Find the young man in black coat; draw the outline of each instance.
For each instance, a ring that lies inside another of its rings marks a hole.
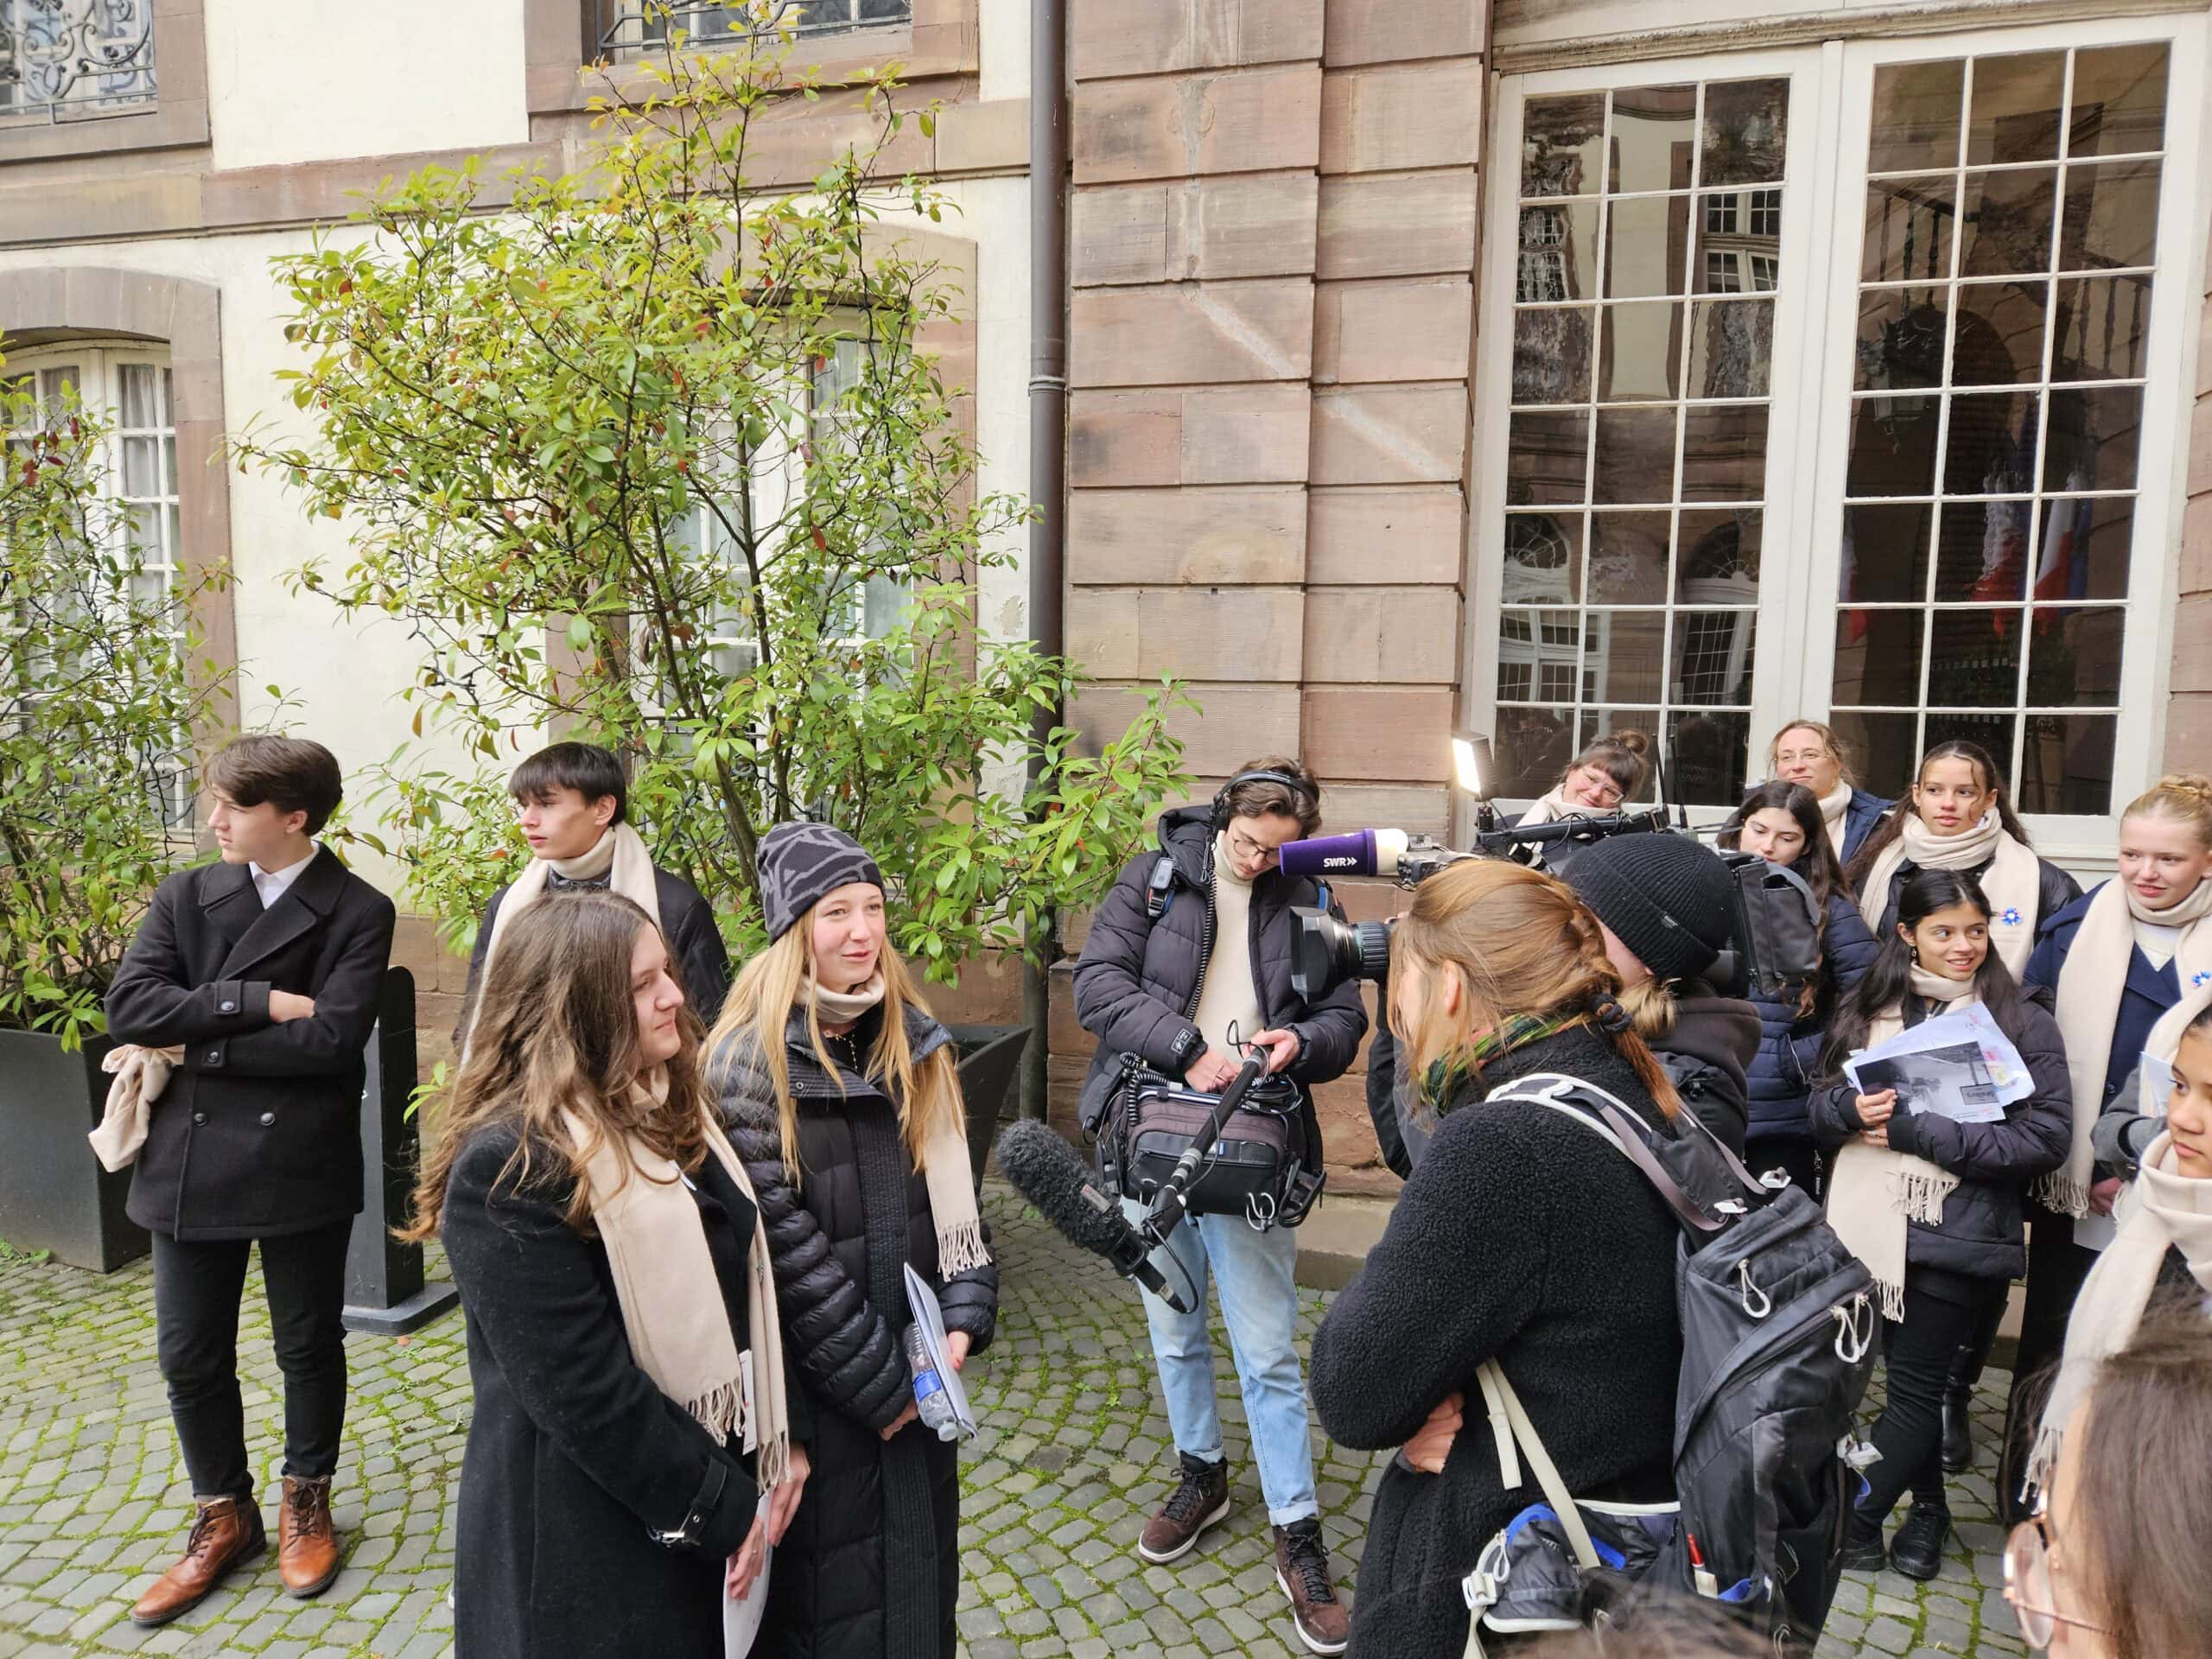
[[[1267,1052],[1269,1070],[1313,1086],[1348,1071],[1368,1024],[1357,983],[1348,982],[1310,1006],[1290,985],[1294,906],[1319,902],[1314,882],[1282,874],[1277,849],[1319,828],[1319,787],[1295,760],[1263,759],[1239,771],[1209,806],[1176,809],[1160,820],[1160,849],[1133,859],[1098,909],[1073,977],[1077,1017],[1100,1040],[1084,1099],[1090,1113],[1125,1053],[1202,1091],[1223,1089],[1242,1064],[1236,1041]],[[1349,1616],[1337,1596],[1319,1523],[1304,1382],[1295,1344],[1294,1230],[1255,1230],[1242,1216],[1200,1215],[1176,1232],[1166,1249],[1197,1288],[1199,1312],[1180,1315],[1155,1296],[1144,1299],[1154,1355],[1179,1454],[1179,1482],[1139,1540],[1139,1555],[1155,1565],[1181,1559],[1231,1507],[1204,1298],[1209,1275],[1220,1294],[1276,1547],[1275,1565],[1302,1643],[1314,1653],[1342,1653],[1348,1639]]]
[[[454,1037],[455,1051],[464,1048],[484,968],[500,929],[503,906],[511,913],[518,904],[570,887],[614,889],[639,903],[658,923],[671,946],[678,983],[702,1024],[712,1027],[731,982],[728,951],[710,906],[690,880],[651,863],[634,830],[626,822],[626,782],[617,756],[600,746],[563,741],[536,753],[519,765],[508,783],[521,827],[538,866],[492,896],[479,925]]]
[[[348,1240],[364,1196],[359,1116],[364,1059],[394,933],[394,905],[312,840],[341,798],[340,766],[326,747],[303,740],[256,735],[234,741],[210,761],[207,778],[220,861],[177,873],[159,887],[105,1002],[110,1033],[122,1043],[175,1051],[175,1072],[153,1105],[129,1197],[128,1213],[152,1234],[159,1359],[197,1510],[186,1552],[136,1604],[131,1617],[143,1626],[166,1623],[204,1599],[234,1563],[266,1542],[245,1445],[236,1355],[237,1321],[251,1244],[258,1240],[277,1359],[285,1378],[286,1444],[278,1566],[288,1592],[310,1597],[327,1586],[340,1564],[329,1505],[346,1399],[341,1313]]]

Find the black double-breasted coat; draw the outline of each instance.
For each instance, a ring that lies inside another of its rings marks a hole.
[[[251,1238],[308,1230],[359,1214],[365,1198],[359,1121],[365,1052],[391,947],[396,911],[391,900],[320,848],[306,868],[265,911],[247,865],[215,863],[176,873],[160,885],[105,1001],[110,1033],[121,1043],[182,1047],[183,1058],[150,1111],[147,1139],[136,1162],[127,1211],[140,1225],[184,1241]],[[270,995],[278,990],[314,998],[315,1015],[279,1024],[270,1019]]]

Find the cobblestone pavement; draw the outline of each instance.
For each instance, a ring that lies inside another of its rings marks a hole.
[[[348,1553],[342,1574],[317,1601],[288,1599],[266,1555],[175,1625],[140,1631],[124,1616],[136,1591],[180,1548],[188,1501],[155,1361],[150,1273],[145,1262],[108,1279],[18,1258],[0,1261],[0,1659],[124,1653],[430,1659],[449,1652],[453,1508],[470,1397],[460,1319],[450,1317],[410,1340],[353,1337],[346,1456],[336,1487],[336,1518]],[[985,1205],[998,1234],[1006,1295],[998,1346],[976,1362],[969,1383],[988,1429],[965,1452],[962,1630],[970,1659],[1223,1654],[1291,1656],[1286,1607],[1274,1579],[1268,1528],[1220,1337],[1235,1513],[1174,1569],[1142,1565],[1132,1548],[1173,1456],[1153,1386],[1143,1319],[1132,1292],[1058,1238],[995,1184]],[[1923,1586],[1890,1573],[1847,1579],[1820,1655],[2013,1655],[2024,1651],[2001,1598],[1986,1451],[1974,1472],[1953,1484],[1960,1535],[1940,1580]],[[1332,1447],[1316,1433],[1319,1491],[1345,1589],[1355,1592],[1374,1458]],[[250,1283],[240,1346],[249,1432],[270,1491],[276,1484],[282,1402],[257,1274]],[[1992,1441],[2005,1378],[1993,1372],[1979,1401],[1982,1446]],[[1305,1292],[1300,1328],[1309,1335],[1327,1297]]]

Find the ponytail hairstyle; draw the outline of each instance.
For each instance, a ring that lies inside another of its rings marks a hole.
[[[1815,942],[1821,953],[1823,982],[1832,977],[1824,949],[1830,897],[1845,891],[1843,874],[1827,833],[1818,798],[1806,786],[1777,780],[1751,789],[1718,839],[1719,847],[1737,851],[1742,828],[1755,813],[1768,810],[1787,810],[1804,836],[1804,846],[1789,868],[1808,883],[1815,899]],[[1809,982],[1800,992],[1799,1018],[1813,1014],[1821,986]]]
[[[1992,912],[1990,905],[1976,877],[1965,871],[1918,869],[1904,883],[1899,896],[1896,928],[1880,940],[1876,961],[1840,1002],[1832,1020],[1820,1065],[1821,1076],[1831,1082],[1842,1077],[1842,1062],[1866,1046],[1873,1021],[1897,1009],[1910,991],[1916,953],[1909,935],[1932,913],[1957,906],[1968,905],[1986,919]],[[1974,992],[1999,1028],[2009,1035],[2018,1029],[2021,1001],[2020,986],[1993,947],[1987,951],[1974,981]]]
[[[2174,773],[2163,776],[2156,785],[2130,804],[2120,816],[2122,819],[2139,817],[2158,817],[2175,820],[2190,826],[2200,846],[2212,851],[2212,779],[2192,773]]]
[[[1974,768],[1980,786],[1993,796],[2001,828],[2024,847],[2032,847],[2030,835],[2014,812],[2005,788],[2003,775],[1988,752],[1976,743],[1954,739],[1927,750],[1916,773],[1916,789],[1931,762],[1945,760],[1963,760]],[[1895,810],[1885,815],[1863,843],[1845,873],[1854,891],[1860,887],[1884,850],[1903,836],[1905,818],[1916,811],[1912,799],[1901,800]]]
[[[1681,1109],[1679,1097],[1643,1037],[1620,1016],[1621,979],[1607,956],[1596,918],[1558,879],[1503,860],[1479,859],[1458,861],[1420,885],[1393,935],[1394,959],[1419,964],[1429,988],[1424,1007],[1412,1022],[1402,1021],[1394,1004],[1389,1019],[1412,1077],[1421,1080],[1438,1059],[1456,1059],[1479,1083],[1480,1060],[1466,1026],[1470,1015],[1496,1027],[1517,1016],[1588,1024],[1608,1037],[1669,1120]],[[1447,975],[1461,982],[1467,1010],[1456,1020],[1446,1014],[1434,987]],[[1437,1101],[1440,1112],[1452,1103]]]
[[[1589,744],[1560,771],[1552,788],[1558,790],[1573,772],[1585,766],[1593,766],[1605,772],[1620,791],[1624,800],[1632,799],[1643,785],[1649,772],[1649,738],[1636,728],[1621,728]]]
[[[842,1086],[841,1071],[826,1049],[817,998],[812,955],[814,907],[808,908],[770,945],[745,963],[708,1039],[710,1072],[720,1075],[735,1054],[748,1048],[758,1054],[770,1078],[778,1110],[783,1160],[794,1189],[800,1185],[803,1173],[798,1140],[798,1114],[790,1084],[785,1035],[791,1015],[803,1008],[810,1045],[817,1064]],[[948,1043],[918,1063],[912,1058],[906,1018],[909,1007],[929,1013],[910,972],[887,938],[877,961],[885,988],[879,1030],[865,1064],[868,1077],[877,1081],[896,1104],[905,1147],[916,1168],[922,1166],[924,1146],[936,1135],[962,1132],[964,1113],[953,1049]]]

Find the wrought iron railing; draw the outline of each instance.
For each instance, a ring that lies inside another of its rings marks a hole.
[[[0,0],[0,118],[34,117],[58,123],[134,112],[156,102],[157,92],[151,0]]]
[[[710,4],[663,3],[661,0],[602,0],[601,50],[613,58],[664,43],[672,29],[681,31],[689,41],[708,46],[775,27],[787,16],[800,34],[820,34],[906,21],[912,16],[912,0],[752,0],[752,3]]]

